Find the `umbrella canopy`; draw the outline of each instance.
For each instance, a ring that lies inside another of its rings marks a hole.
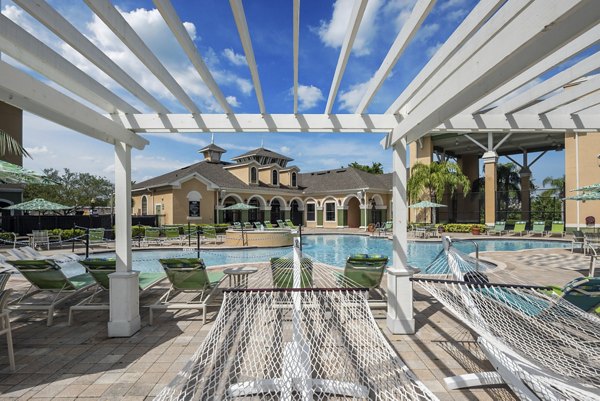
[[[41,198],[37,198],[30,201],[24,202],[3,208],[9,210],[35,211],[50,211],[71,209],[73,206],[67,206],[53,202],[51,202]]]
[[[249,205],[242,203],[237,203],[235,204],[224,208],[221,210],[244,210],[257,209],[257,207]]]
[[[447,207],[446,205],[435,203],[428,201],[422,201],[409,206],[407,207],[412,208],[432,208],[443,207]]]
[[[0,183],[7,184],[55,184],[55,183],[43,175],[28,169],[24,169],[23,167],[4,161],[0,161]]]
[[[596,183],[598,184],[594,184],[585,186],[572,190],[573,191],[600,191],[600,183]]]
[[[588,192],[564,198],[564,200],[589,201],[587,200],[600,200],[600,191],[596,191],[598,192]]]

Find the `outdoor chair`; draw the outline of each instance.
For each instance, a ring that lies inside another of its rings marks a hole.
[[[252,224],[253,223],[248,222],[244,222],[244,224],[243,225],[245,230],[253,230],[254,228]]]
[[[89,273],[80,274],[70,277],[65,276],[60,267],[55,261],[48,259],[45,260],[19,260],[7,262],[12,265],[30,282],[30,286],[24,294],[16,300],[9,304],[9,309],[14,310],[29,310],[36,311],[43,310],[47,311],[47,325],[52,326],[54,314],[54,309],[67,300],[85,290],[89,289],[97,283]],[[28,300],[33,300],[34,295],[41,294],[51,294],[50,299],[42,299],[37,302],[25,302]]]
[[[0,335],[6,335],[7,347],[10,368],[11,372],[16,370],[14,354],[12,338],[12,334],[10,322],[10,312],[6,307],[10,297],[12,289],[2,289],[0,292]]]
[[[386,235],[389,233],[391,233],[393,230],[393,222],[391,221],[387,221],[379,227],[378,234],[381,235],[381,234]]]
[[[543,236],[545,233],[545,222],[543,221],[534,221],[533,223],[532,230],[528,231],[530,236],[537,235]]]
[[[242,226],[240,222],[233,222],[233,225],[234,229],[239,230],[243,229],[242,228]]]
[[[103,228],[90,228],[88,231],[88,236],[89,246],[92,247],[96,245],[97,245],[108,246],[104,237],[105,233],[105,229]]]
[[[270,261],[271,270],[274,288],[294,288],[294,263],[292,258],[279,257],[281,258],[271,258]],[[313,279],[313,264],[311,259],[307,258],[301,258],[301,267],[300,288],[311,288]]]
[[[282,221],[284,220],[276,220],[278,227],[279,228],[287,228],[287,225]]]
[[[576,246],[583,251],[584,250],[585,242],[585,237],[584,233],[580,230],[575,230],[573,233],[573,237],[571,243],[571,252],[573,253]]]
[[[168,242],[169,244],[178,243],[183,246],[183,238],[180,234],[180,230],[178,226],[169,226],[164,229],[165,236],[164,238],[164,242]]]
[[[564,222],[560,221],[553,221],[552,223],[551,230],[547,232],[547,236],[550,237],[555,235],[559,235],[563,238],[565,234],[564,227]]]
[[[157,227],[146,227],[145,229],[143,241],[144,246],[148,246],[151,244],[157,245],[161,245],[163,244],[163,240],[160,236],[160,229]]]
[[[525,221],[516,221],[513,230],[510,230],[510,233],[514,235],[519,234],[517,235],[522,236],[525,232],[526,234],[526,226],[527,222]]]
[[[40,248],[44,245],[49,251],[50,247],[50,239],[49,234],[47,230],[33,230],[32,233],[31,242],[31,246],[34,248]]]
[[[188,244],[190,245],[197,242],[198,236],[197,231],[199,231],[199,227],[195,225],[184,225],[183,228],[183,235],[181,236],[182,240],[182,245]]]
[[[201,258],[180,258],[176,259],[160,259],[159,261],[164,269],[168,279],[171,284],[170,288],[157,302],[149,307],[149,324],[152,325],[155,310],[179,310],[194,309],[203,311],[203,323],[206,323],[206,313],[209,301],[213,298],[220,284],[223,280],[225,276],[223,272],[219,271],[207,271],[205,264]]]
[[[87,271],[93,278],[97,284],[97,288],[94,293],[69,309],[69,314],[68,325],[72,324],[74,312],[84,310],[109,310],[109,303],[106,302],[102,303],[94,302],[94,299],[101,293],[109,291],[110,280],[109,275],[116,272],[116,259],[111,259],[91,258],[80,262],[85,267]],[[166,275],[162,272],[156,273],[145,273],[143,272],[138,275],[139,281],[139,287],[140,295],[144,292],[150,289],[166,279]]]
[[[293,229],[297,229],[298,227],[295,225],[293,223],[290,219],[286,219],[285,222],[286,227]]]
[[[573,280],[572,280],[562,287],[553,287],[553,292],[562,298],[583,310],[587,312],[600,313],[600,277],[579,277]]]
[[[253,223],[255,224],[253,225],[257,228],[255,229],[261,230],[261,231],[265,229],[265,227],[261,222],[257,221]]]
[[[273,229],[275,228],[270,221],[264,221],[264,224],[267,229]]]
[[[600,250],[600,233],[584,233],[584,254],[587,254],[586,255],[590,252],[594,250]]]
[[[343,273],[338,276],[338,284],[344,288],[352,287],[353,288],[365,288],[377,291],[380,295],[382,299],[385,299],[385,293],[381,288],[381,282],[388,262],[388,258],[384,256],[375,254],[357,254],[348,257]]]
[[[502,235],[506,232],[505,228],[506,222],[504,221],[499,221],[495,223],[494,228],[487,231],[488,236],[489,235]]]
[[[43,259],[52,259],[60,263],[64,263],[76,261],[80,261],[83,257],[74,253],[63,253],[52,255],[43,254],[33,248],[29,246],[25,246],[20,248],[6,250],[16,260]]]
[[[206,242],[212,241],[215,245],[217,243],[218,239],[218,238],[215,227],[213,226],[204,226],[203,229],[203,237]]]

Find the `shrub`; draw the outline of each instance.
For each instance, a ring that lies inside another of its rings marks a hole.
[[[456,233],[470,233],[472,227],[479,227],[481,232],[485,232],[486,226],[483,224],[460,224],[452,223],[450,224],[445,224],[443,225],[445,232]]]

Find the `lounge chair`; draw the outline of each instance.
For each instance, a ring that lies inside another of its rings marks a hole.
[[[200,231],[198,226],[194,225],[184,225],[183,228],[183,235],[181,236],[182,240],[182,245],[188,244],[191,245],[191,243],[196,243],[198,238],[198,236],[197,232]]]
[[[91,258],[81,261],[81,264],[85,266],[87,272],[91,275],[98,285],[96,291],[91,295],[76,305],[70,307],[69,314],[68,325],[72,324],[74,312],[80,310],[109,310],[109,303],[94,303],[96,296],[103,292],[108,292],[110,283],[109,274],[116,272],[116,259],[109,259]],[[163,271],[158,273],[139,273],[139,286],[140,294],[155,286],[167,278]]]
[[[194,309],[203,311],[203,323],[206,323],[206,311],[209,301],[212,299],[225,276],[223,272],[217,271],[207,271],[206,267],[202,259],[196,258],[187,258],[183,259],[160,259],[159,261],[163,267],[171,285],[168,291],[154,304],[149,307],[149,324],[153,323],[154,310],[177,310]],[[179,300],[184,294],[191,294],[195,295],[191,298]]]
[[[278,227],[279,228],[287,228],[287,225],[282,221],[284,220],[276,220]]]
[[[298,227],[294,225],[292,221],[290,219],[287,219],[286,218],[285,223],[288,228],[297,229]]]
[[[585,241],[585,237],[584,233],[580,230],[575,230],[573,233],[573,237],[571,243],[571,251],[573,254],[574,250],[575,246],[576,246],[580,249],[584,250]]]
[[[48,259],[52,259],[60,263],[64,263],[82,260],[82,256],[72,253],[63,253],[52,255],[46,255],[41,253],[33,248],[29,246],[23,246],[25,247],[11,249],[7,249],[6,252],[15,260]]]
[[[252,224],[253,223],[248,222],[244,222],[243,226],[245,230],[253,230],[254,228]]]
[[[204,240],[208,241],[212,241],[215,245],[217,243],[218,239],[215,227],[213,226],[204,226],[202,230],[203,230],[203,234]]]
[[[378,231],[378,234],[381,235],[381,234],[386,235],[389,233],[391,233],[393,230],[393,222],[391,221],[386,221],[385,223],[381,225]]]
[[[563,238],[565,234],[564,227],[564,222],[560,221],[553,221],[552,223],[551,230],[547,232],[547,236],[549,237],[555,235],[559,235]]]
[[[145,230],[144,234],[143,243],[145,246],[149,246],[150,244],[161,245],[163,244],[163,240],[160,236],[160,229],[157,227],[146,227]]]
[[[15,363],[11,329],[9,311],[6,307],[9,300],[12,289],[0,290],[0,335],[4,334],[6,335],[8,356],[9,358],[10,370],[14,372],[16,368]]]
[[[513,230],[510,230],[509,232],[514,235],[519,234],[519,236],[522,236],[525,232],[526,234],[526,226],[527,222],[525,221],[517,221],[514,226]]]
[[[507,232],[506,231],[505,228],[506,222],[502,221],[499,221],[495,223],[494,228],[487,231],[487,234],[490,235],[494,235],[499,234],[497,235],[502,235]]]
[[[183,236],[180,235],[180,230],[178,226],[169,226],[164,229],[165,236],[164,238],[164,242],[167,242],[171,244],[175,243],[179,243],[179,245],[183,245]]]
[[[44,260],[25,260],[7,261],[12,265],[29,281],[31,285],[25,293],[21,297],[9,304],[9,309],[14,310],[31,310],[35,311],[44,310],[48,312],[47,325],[51,326],[53,322],[54,312],[55,308],[75,295],[94,286],[96,282],[90,274],[86,273],[70,277],[65,276],[60,267],[55,261],[48,259]],[[37,302],[26,303],[25,301],[37,294],[43,292],[56,294],[51,300],[41,300]]]
[[[92,247],[96,245],[102,245],[106,247],[107,243],[104,237],[105,233],[105,229],[103,228],[91,228],[88,230],[89,246],[91,246]]]
[[[554,287],[553,292],[562,298],[568,301],[574,305],[585,311],[600,314],[600,277],[579,277],[570,281],[563,287]]]
[[[253,225],[257,228],[256,229],[260,230],[264,230],[265,228],[265,227],[261,222],[257,221],[253,223],[255,224]]]
[[[375,254],[357,254],[348,257],[343,274],[338,275],[338,284],[343,287],[366,288],[377,291],[384,300],[385,294],[381,287],[381,283],[384,272],[388,262],[388,258],[384,256]]]
[[[595,250],[600,250],[600,233],[584,233],[584,252],[586,255],[591,252]]]
[[[532,228],[533,229],[528,232],[530,236],[534,235],[538,235],[543,236],[545,233],[545,222],[543,221],[534,221],[533,224]]]
[[[294,264],[293,259],[281,257],[279,258],[271,258],[270,263],[274,288],[294,288]],[[312,282],[313,264],[311,259],[307,258],[301,258],[301,267],[300,288],[308,288],[312,287]]]
[[[273,229],[277,227],[274,227],[270,221],[264,221],[264,224],[267,229]]]
[[[242,228],[242,226],[240,222],[233,222],[233,225],[234,229],[239,230],[243,229]]]

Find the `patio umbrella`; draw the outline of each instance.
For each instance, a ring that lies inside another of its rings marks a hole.
[[[37,198],[30,201],[12,205],[2,209],[11,210],[32,211],[36,211],[40,212],[45,211],[54,211],[72,209],[72,206],[67,206],[46,200],[42,198]],[[38,215],[38,228],[40,227],[41,219],[40,215]]]
[[[596,183],[598,184],[594,184],[585,186],[575,189],[571,190],[574,191],[593,191],[600,192],[600,183]]]
[[[55,183],[43,175],[31,170],[26,169],[18,165],[0,160],[0,183],[7,184],[47,184],[51,185]]]
[[[222,209],[225,210],[236,210],[241,211],[246,210],[257,209],[257,207],[255,206],[250,205],[242,203],[237,203],[224,208]]]
[[[564,198],[562,199],[565,200],[588,201],[591,200],[600,200],[600,191],[596,191],[598,192],[587,192],[580,194]]]
[[[412,205],[408,206],[410,208],[433,208],[448,207],[445,205],[436,203],[428,201],[421,201]],[[432,210],[432,223],[435,224],[435,216]]]

